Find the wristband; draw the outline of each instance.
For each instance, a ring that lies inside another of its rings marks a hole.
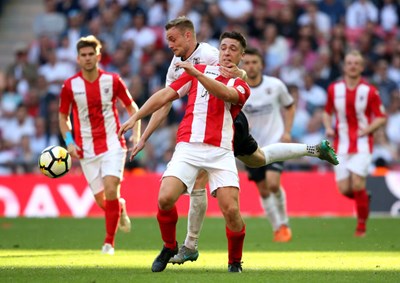
[[[74,144],[74,140],[72,136],[71,131],[70,133],[69,131],[65,133],[65,141],[67,148],[70,144]]]

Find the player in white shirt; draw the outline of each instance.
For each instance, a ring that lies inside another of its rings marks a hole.
[[[247,80],[251,89],[251,95],[243,108],[243,110],[248,120],[250,127],[250,133],[258,143],[260,147],[264,147],[274,143],[291,141],[291,131],[295,110],[294,101],[287,88],[281,80],[277,78],[263,75],[264,63],[262,55],[255,49],[247,49],[242,60],[243,67],[248,76]],[[249,179],[255,182],[260,193],[262,205],[274,231],[274,236],[273,240],[276,242],[287,242],[291,240],[291,233],[286,208],[286,197],[280,181],[283,168],[283,162],[277,162],[257,168],[252,168],[246,167],[249,175]],[[281,110],[284,109],[284,120]]]
[[[218,58],[219,50],[206,43],[197,43],[193,25],[190,20],[185,17],[179,17],[176,19],[172,20],[166,25],[168,45],[175,55],[168,71],[166,85],[169,85],[183,73],[183,69],[175,66],[177,62],[187,61],[193,64],[200,64],[214,65],[218,63]],[[276,160],[283,160],[307,155],[316,156],[322,159],[330,159],[332,163],[332,153],[329,148],[324,146],[324,151],[316,153],[308,148],[304,145],[287,148],[288,144],[285,144],[285,149],[283,150],[270,147],[269,149],[262,149],[258,147],[257,143],[248,132],[248,127],[246,117],[240,112],[235,121],[234,152],[235,156],[248,166],[255,167],[262,166]],[[188,216],[188,232],[184,243],[180,248],[178,254],[171,258],[170,262],[181,264],[188,260],[195,261],[199,255],[197,248],[198,240],[207,209],[207,197],[205,187],[208,181],[207,175],[204,171],[200,171],[190,197],[190,206]],[[144,148],[146,142],[151,135],[167,116],[173,103],[169,103],[154,113],[151,117],[150,121],[142,135],[138,143],[134,147],[131,154],[131,158]],[[244,77],[245,73],[233,64],[228,64],[228,67],[220,66],[220,71],[223,76],[228,77]]]

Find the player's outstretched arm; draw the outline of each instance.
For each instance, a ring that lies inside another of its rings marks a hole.
[[[152,134],[167,117],[170,110],[172,106],[172,102],[168,102],[163,106],[152,114],[151,118],[140,139],[136,142],[134,144],[131,155],[131,159],[137,155],[144,147],[146,142]]]
[[[131,137],[131,141],[134,145],[138,143],[140,139],[141,135],[141,121],[138,121],[133,129],[133,132]],[[126,106],[126,109],[130,116],[131,116],[138,112],[139,109],[136,103],[133,101],[130,105]]]
[[[170,86],[160,90],[153,94],[138,111],[127,120],[121,127],[118,133],[118,136],[121,137],[125,132],[134,127],[137,122],[141,119],[153,113],[169,102],[170,102],[180,97],[178,95]]]

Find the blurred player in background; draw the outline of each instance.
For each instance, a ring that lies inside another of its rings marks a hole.
[[[259,146],[264,147],[271,144],[279,142],[291,143],[291,132],[295,111],[294,101],[287,88],[282,81],[274,77],[263,75],[264,63],[262,55],[255,49],[247,49],[242,61],[243,68],[246,72],[248,77],[247,81],[251,90],[251,95],[243,108],[243,110],[249,122],[251,135],[257,140]],[[287,242],[291,240],[292,235],[287,214],[286,201],[286,197],[285,192],[281,184],[281,174],[284,166],[282,161],[273,163],[257,168],[250,168],[246,166],[250,180],[255,181],[261,197],[261,202],[267,217],[271,223],[274,233],[273,241],[278,242]]]
[[[130,232],[131,224],[126,211],[125,200],[120,197],[120,184],[123,174],[126,157],[126,142],[123,137],[119,138],[118,133],[120,126],[116,105],[117,99],[121,100],[129,114],[133,115],[138,109],[124,83],[117,74],[105,72],[98,67],[101,57],[100,51],[101,45],[97,38],[93,36],[81,37],[76,46],[78,55],[77,61],[82,70],[65,81],[61,91],[59,113],[60,130],[64,138],[68,150],[72,157],[79,158],[84,175],[94,195],[95,201],[105,212],[106,235],[101,253],[113,255],[114,251],[115,234],[119,224],[120,229],[125,232]],[[140,121],[136,126],[133,133],[133,139],[136,143],[140,136]],[[72,110],[74,136],[71,132],[72,128],[70,116]]]
[[[336,160],[336,156],[327,143],[323,140],[319,146],[295,145],[276,145],[263,149],[259,148],[257,143],[249,133],[247,119],[243,113],[239,113],[235,121],[234,146],[234,155],[249,167],[259,167],[277,160],[285,160],[305,156],[315,156],[335,164]],[[201,64],[213,65],[217,64],[219,50],[206,43],[198,43],[192,22],[187,17],[179,17],[171,21],[166,25],[167,35],[167,39],[169,46],[174,53],[174,57],[168,70],[166,86],[168,86],[180,76],[184,70],[176,66],[175,63],[184,61],[194,64]],[[176,263],[180,264],[186,261],[196,261],[199,255],[198,248],[198,241],[207,208],[207,197],[205,187],[208,181],[207,173],[201,169],[190,195],[190,203],[188,215],[188,223],[186,239],[176,255],[170,259],[170,263]],[[135,156],[139,151],[143,149],[146,141],[167,116],[172,104],[173,103],[169,102],[159,110],[152,115],[149,123],[142,135],[138,144],[134,146],[131,157]],[[220,66],[221,74],[226,77],[240,77],[245,78],[247,75],[234,64],[227,64],[227,66]]]
[[[344,79],[333,83],[328,88],[328,98],[323,117],[324,126],[326,131],[326,136],[334,138],[334,147],[338,155],[339,165],[335,167],[335,172],[337,184],[340,191],[343,195],[355,201],[357,217],[357,224],[355,232],[355,236],[362,237],[366,235],[366,224],[369,214],[369,198],[366,189],[366,178],[368,174],[368,169],[372,161],[373,137],[373,132],[386,123],[386,117],[382,103],[377,89],[362,78],[362,73],[364,69],[364,60],[361,54],[357,51],[352,51],[346,54],[344,62]],[[332,126],[332,114],[336,119],[334,130]]]

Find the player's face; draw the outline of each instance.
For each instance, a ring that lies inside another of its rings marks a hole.
[[[234,39],[230,38],[223,38],[221,42],[219,48],[219,61],[220,65],[225,66],[229,66],[230,64],[228,63],[233,63],[237,65],[239,64],[242,58],[243,54],[243,50],[240,44],[240,42]]]
[[[361,57],[356,55],[350,54],[345,57],[344,66],[344,75],[350,78],[355,79],[361,76],[361,74],[364,68],[363,65],[363,61]]]
[[[251,54],[246,54],[243,56],[242,63],[242,67],[246,72],[249,79],[254,79],[262,73],[262,71],[263,67],[262,62],[259,56]]]
[[[173,27],[166,31],[166,39],[168,43],[168,47],[172,50],[175,56],[180,57],[184,57],[185,59],[191,54],[187,54],[190,48],[188,38],[190,35],[188,31],[185,32],[175,27]]]
[[[100,59],[100,54],[96,54],[95,49],[92,47],[84,47],[79,50],[78,57],[78,63],[82,70],[89,72],[92,71],[97,68],[97,65]]]

